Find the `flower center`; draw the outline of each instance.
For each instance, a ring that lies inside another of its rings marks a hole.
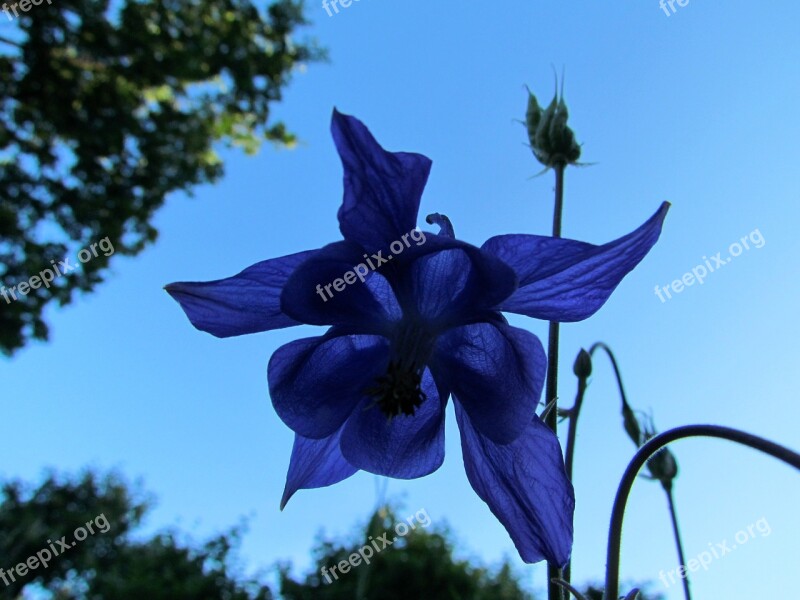
[[[390,419],[401,414],[412,416],[426,398],[421,386],[422,375],[433,346],[434,338],[418,324],[405,323],[400,325],[390,344],[390,358],[386,373],[376,378],[374,385],[365,390],[366,394],[376,400],[370,407],[377,405],[384,414]]]

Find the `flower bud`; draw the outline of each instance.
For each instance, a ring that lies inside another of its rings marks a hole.
[[[532,146],[537,127],[541,119],[541,109],[534,94],[528,89],[529,96],[525,122],[527,129],[529,140]]]
[[[559,98],[557,92],[546,109],[542,110],[534,94],[529,91],[529,97],[525,121],[530,145],[536,159],[546,167],[563,166],[576,163],[580,156],[581,150],[575,139],[574,133],[567,125],[569,113],[563,97]]]
[[[576,358],[573,367],[574,374],[580,379],[588,379],[592,371],[592,363],[590,354],[585,350],[581,348]]]
[[[543,112],[535,133],[534,140],[534,146],[548,156],[551,152],[549,133],[550,128],[555,112],[557,105],[557,98],[554,96],[553,100]]]
[[[664,447],[647,461],[647,466],[652,477],[659,480],[665,490],[670,491],[672,484],[672,480],[677,476],[678,472],[677,462],[674,456],[668,448]]]
[[[667,447],[664,447],[647,461],[647,466],[650,473],[653,478],[659,480],[665,490],[671,490],[672,480],[677,476],[678,472],[677,462],[674,456]],[[643,443],[645,443],[654,437],[657,433],[650,418],[645,425],[645,429]]]

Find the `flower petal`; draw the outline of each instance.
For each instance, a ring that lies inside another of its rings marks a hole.
[[[516,275],[507,266],[490,255],[466,244],[457,246],[447,242],[447,238],[438,238],[437,241],[445,240],[444,246],[452,247],[420,257],[413,264],[412,273],[414,294],[418,312],[426,318],[433,319],[449,315],[449,321],[462,322],[469,316],[492,308],[513,293],[517,284]]]
[[[383,276],[367,266],[362,247],[346,240],[327,245],[296,269],[285,285],[281,299],[281,305],[284,312],[299,321],[309,324],[347,326],[352,332],[367,333],[384,333],[389,322],[399,319],[402,314],[390,285]]]
[[[377,336],[340,335],[334,330],[324,336],[297,340],[280,347],[271,357],[268,367],[269,390],[273,405],[278,415],[290,429],[301,436],[314,439],[326,438],[339,429],[359,402],[366,398],[363,391],[372,385],[376,377],[384,372],[388,361],[388,340]]]
[[[530,332],[499,322],[481,322],[452,329],[437,340],[430,365],[438,380],[442,380],[464,408],[476,428],[495,443],[506,444],[518,438],[525,430],[539,402],[545,377],[547,360],[541,342]]]
[[[542,319],[564,322],[579,321],[591,316],[603,305],[620,282],[646,255],[659,238],[663,222],[670,204],[665,202],[655,214],[634,232],[602,246],[597,246],[571,240],[531,235],[504,235],[490,238],[482,247],[497,256],[514,269],[519,278],[519,287],[515,293],[501,304],[499,309]]]
[[[427,368],[423,375],[421,385],[426,397],[413,416],[402,414],[389,420],[374,403],[373,399],[366,400],[353,413],[344,428],[341,444],[342,453],[348,462],[360,469],[379,475],[403,479],[411,479],[428,475],[440,467],[444,459],[444,412],[446,397],[439,393],[430,372]]]
[[[218,337],[228,337],[294,326],[300,324],[281,310],[280,295],[291,274],[306,260],[318,251],[305,251],[257,263],[230,278],[206,282],[177,282],[165,286],[166,291],[179,303],[194,327]]]
[[[341,434],[341,428],[329,437],[318,439],[305,438],[299,435],[295,436],[285,488],[279,509],[283,510],[290,498],[300,489],[308,489],[324,487],[343,481],[358,471],[344,459],[339,446]]]
[[[566,475],[562,453],[556,436],[537,416],[530,421],[523,435],[508,445],[498,445],[477,431],[465,411],[456,400],[455,407],[461,437],[464,463],[468,479],[473,488],[507,530],[521,557],[528,564],[545,559],[553,565],[563,566],[570,558],[573,539],[574,490]]]
[[[513,294],[517,286],[517,277],[512,268],[492,254],[465,242],[440,234],[426,233],[424,243],[407,249],[396,257],[397,276],[389,275],[403,307],[413,306],[413,312],[430,321],[439,321],[439,327],[446,328],[473,318],[480,313],[492,309]]]
[[[340,229],[345,239],[358,243],[368,251],[388,249],[389,244],[415,228],[421,196],[431,168],[431,160],[420,154],[400,152],[388,152],[381,147],[363,123],[351,116],[345,115],[334,110],[331,127],[334,140],[344,168],[344,200],[338,212]]]

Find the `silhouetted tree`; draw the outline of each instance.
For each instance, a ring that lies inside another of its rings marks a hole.
[[[152,498],[114,474],[100,475],[88,472],[73,478],[51,474],[36,488],[13,480],[0,489],[0,600],[19,600],[24,592],[58,600],[272,600],[274,596],[265,583],[241,577],[232,559],[241,541],[242,528],[234,528],[202,544],[188,542],[176,531],[162,532],[145,539],[134,535],[152,504]],[[494,569],[454,557],[453,536],[447,527],[433,524],[425,510],[406,518],[403,512],[387,507],[376,511],[350,541],[321,540],[313,552],[316,567],[299,582],[290,575],[291,565],[285,562],[278,566],[281,598],[287,600],[403,600],[417,598],[427,600],[533,600],[533,595],[522,587],[518,574],[507,561]],[[58,552],[44,565],[40,563],[21,576],[14,569],[53,546]],[[363,561],[333,576],[333,567],[355,555],[367,556],[366,546],[373,548],[368,563]],[[91,522],[95,530],[73,546],[76,528],[87,528]],[[601,589],[591,586],[584,592],[589,600],[602,600]],[[658,600],[661,596],[642,595],[639,600]],[[396,528],[401,521],[407,524],[407,533]],[[63,539],[66,549],[56,540]],[[384,549],[382,539],[390,543]]]
[[[73,480],[51,476],[33,491],[17,481],[3,485],[0,507],[0,566],[7,584],[0,580],[0,599],[9,600],[17,599],[23,590],[36,590],[47,597],[62,600],[269,600],[273,597],[267,585],[237,577],[231,565],[231,553],[238,547],[241,532],[235,528],[201,545],[182,543],[175,532],[158,534],[143,541],[134,541],[130,535],[138,526],[151,503],[114,475],[99,477],[91,472]],[[50,541],[58,553],[44,566],[41,562],[22,576],[15,572],[13,578],[7,571],[50,548]],[[96,526],[94,533],[72,546],[74,531],[90,522]],[[64,549],[57,541],[63,534],[68,549]]]
[[[10,354],[33,338],[46,339],[49,331],[41,313],[49,302],[70,303],[75,290],[89,291],[102,281],[110,260],[104,252],[44,286],[40,278],[20,291],[19,285],[55,266],[66,257],[72,260],[59,273],[76,264],[78,251],[108,237],[115,254],[136,255],[158,235],[151,218],[171,191],[190,191],[198,184],[216,181],[224,171],[213,146],[219,139],[254,153],[263,139],[285,145],[295,140],[282,123],[269,121],[271,106],[278,101],[293,69],[299,64],[325,57],[313,42],[300,43],[293,39],[297,28],[305,23],[302,1],[278,0],[262,14],[250,0],[124,0],[111,4],[109,0],[62,0],[27,7],[0,35],[0,287],[0,352]]]
[[[389,506],[375,512],[364,529],[358,532],[354,540],[346,541],[321,540],[314,551],[316,567],[299,582],[291,577],[289,564],[280,568],[280,591],[284,600],[404,600],[417,598],[427,600],[532,600],[534,596],[521,585],[518,574],[506,560],[495,570],[454,558],[452,536],[447,528],[439,526],[431,528],[424,526],[427,519],[403,519],[398,517],[402,512]],[[373,551],[368,565],[360,557],[359,551],[388,532],[388,539],[397,537],[397,541],[384,549],[380,540],[377,544],[380,552]],[[332,574],[332,568],[341,562],[350,560],[351,556],[358,556],[356,567],[346,566],[349,572]],[[413,523],[415,527],[402,537],[396,536],[392,529],[400,522]],[[602,589],[590,585],[583,592],[588,600],[602,600]],[[639,600],[662,600],[662,596],[640,593]]]
[[[396,510],[384,507],[373,514],[366,528],[351,542],[321,541],[314,552],[316,567],[302,582],[293,580],[286,565],[281,571],[280,591],[285,600],[405,600],[412,598],[431,600],[532,600],[532,595],[522,589],[515,574],[509,564],[505,563],[495,571],[454,558],[451,537],[447,529],[440,527],[424,528],[425,519],[412,520],[416,528],[403,537],[396,536],[392,529],[401,521]],[[376,541],[387,532],[398,540],[383,550],[381,541],[376,545],[382,550],[373,554],[368,565],[362,562],[335,580],[329,573],[331,568],[371,544],[370,537]],[[323,566],[328,576],[323,575]]]

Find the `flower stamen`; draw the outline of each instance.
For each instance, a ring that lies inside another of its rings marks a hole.
[[[377,405],[386,416],[390,419],[402,413],[406,415],[413,416],[417,407],[426,399],[426,395],[421,388],[421,374],[416,370],[409,370],[400,363],[395,361],[390,361],[386,374],[378,377],[375,385],[365,390],[366,394],[375,398],[375,403],[369,406]]]
[[[390,358],[386,373],[376,378],[374,385],[363,392],[375,400],[367,409],[377,405],[386,416],[390,419],[401,414],[413,416],[416,410],[428,396],[421,389],[422,376],[433,346],[433,337],[419,324],[408,322],[401,324],[392,338]]]

